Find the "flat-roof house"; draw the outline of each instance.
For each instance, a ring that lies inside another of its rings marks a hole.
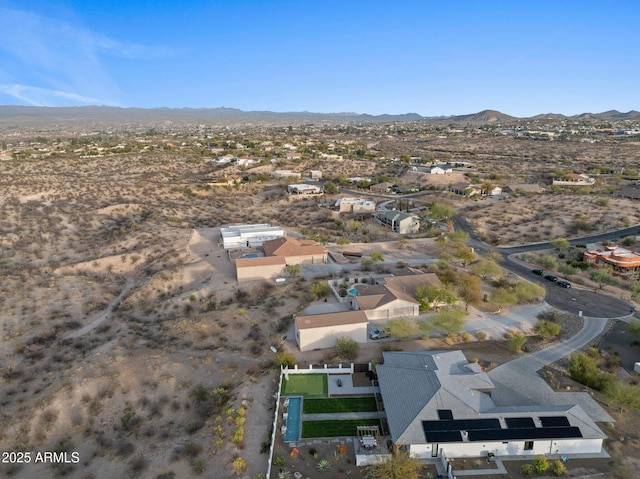
[[[336,339],[346,336],[360,343],[367,343],[367,330],[368,320],[363,311],[349,311],[343,312],[313,315],[296,316],[294,326],[296,340],[301,351],[307,351],[315,349],[330,348],[335,346]]]
[[[420,221],[418,216],[416,215],[404,212],[392,210],[386,210],[386,211],[375,213],[374,218],[380,225],[388,227],[394,232],[400,234],[418,233],[420,226]]]
[[[410,454],[422,458],[434,458],[444,456],[448,458],[516,455],[527,456],[581,453],[601,454],[605,435],[579,405],[546,405],[496,406],[491,396],[495,386],[488,374],[476,363],[469,363],[461,351],[417,351],[413,352],[383,352],[384,363],[377,365],[376,370],[392,441],[396,447],[405,446]]]
[[[632,280],[636,280],[640,279],[640,254],[631,250],[617,246],[606,246],[604,250],[597,250],[593,249],[587,250],[583,253],[583,258],[584,262],[588,263],[593,267],[599,267],[605,265],[610,265],[613,269],[613,274],[622,278]]]
[[[235,259],[237,281],[239,282],[263,280],[277,277],[284,273],[286,265],[286,259],[283,257],[274,257],[242,258]]]
[[[321,195],[325,192],[322,186],[313,185],[305,184],[293,184],[287,186],[287,192],[291,195]]]
[[[376,203],[374,201],[366,200],[362,198],[347,197],[345,198],[341,198],[336,201],[335,206],[340,213],[354,214],[359,213],[374,212],[376,207]]]
[[[570,186],[589,186],[595,184],[595,178],[589,176],[585,174],[568,173],[558,178],[554,178],[552,183],[553,185]]]
[[[282,227],[276,226],[272,226],[269,224],[245,224],[243,225],[234,225],[221,228],[221,242],[224,249],[231,249],[247,247],[254,247],[261,246],[266,241],[273,239],[284,237],[285,233]]]

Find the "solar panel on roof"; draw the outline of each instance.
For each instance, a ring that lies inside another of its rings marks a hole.
[[[440,420],[453,420],[453,415],[451,410],[446,410],[440,409],[436,411]]]
[[[570,425],[567,416],[548,416],[544,417],[539,418],[541,422],[543,427],[569,427]]]
[[[457,442],[463,442],[462,436],[460,431],[432,431],[426,432],[425,430],[425,438],[428,443],[434,443]]]
[[[535,424],[533,418],[529,417],[509,417],[504,419],[506,423],[508,428],[512,429],[521,428],[535,428]]]
[[[458,431],[467,430],[490,429],[501,429],[500,421],[496,418],[489,418],[487,419],[471,419],[449,420],[438,420],[422,421],[425,431]]]
[[[583,437],[578,427],[552,427],[550,428],[533,428],[490,430],[477,430],[468,432],[468,437],[469,441],[493,441],[513,440],[552,439],[575,438]]]

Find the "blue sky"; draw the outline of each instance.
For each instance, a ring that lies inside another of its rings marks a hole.
[[[381,113],[415,112],[427,116],[471,113],[494,108],[517,117],[552,112],[565,114],[640,109],[640,3],[636,0],[614,2],[543,0],[536,2],[492,1],[443,1],[225,0],[31,0],[27,2],[0,0],[0,104],[59,106],[98,104],[128,107],[231,107],[249,110]]]

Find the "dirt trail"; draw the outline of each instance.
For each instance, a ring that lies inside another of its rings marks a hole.
[[[135,278],[131,277],[127,277],[125,286],[119,295],[110,302],[106,309],[98,314],[90,323],[79,329],[72,332],[64,337],[63,340],[75,339],[84,335],[98,326],[102,323],[110,318],[114,310],[135,285]]]

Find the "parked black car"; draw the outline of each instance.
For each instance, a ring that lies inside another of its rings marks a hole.
[[[532,272],[534,274],[542,276],[544,272],[542,269],[533,269]]]
[[[557,281],[557,284],[562,287],[565,288],[571,288],[571,283],[568,283],[570,282],[563,280],[559,280],[561,281]]]
[[[548,274],[543,277],[548,280],[553,282],[557,282],[558,281],[558,277],[554,275],[550,274]]]

